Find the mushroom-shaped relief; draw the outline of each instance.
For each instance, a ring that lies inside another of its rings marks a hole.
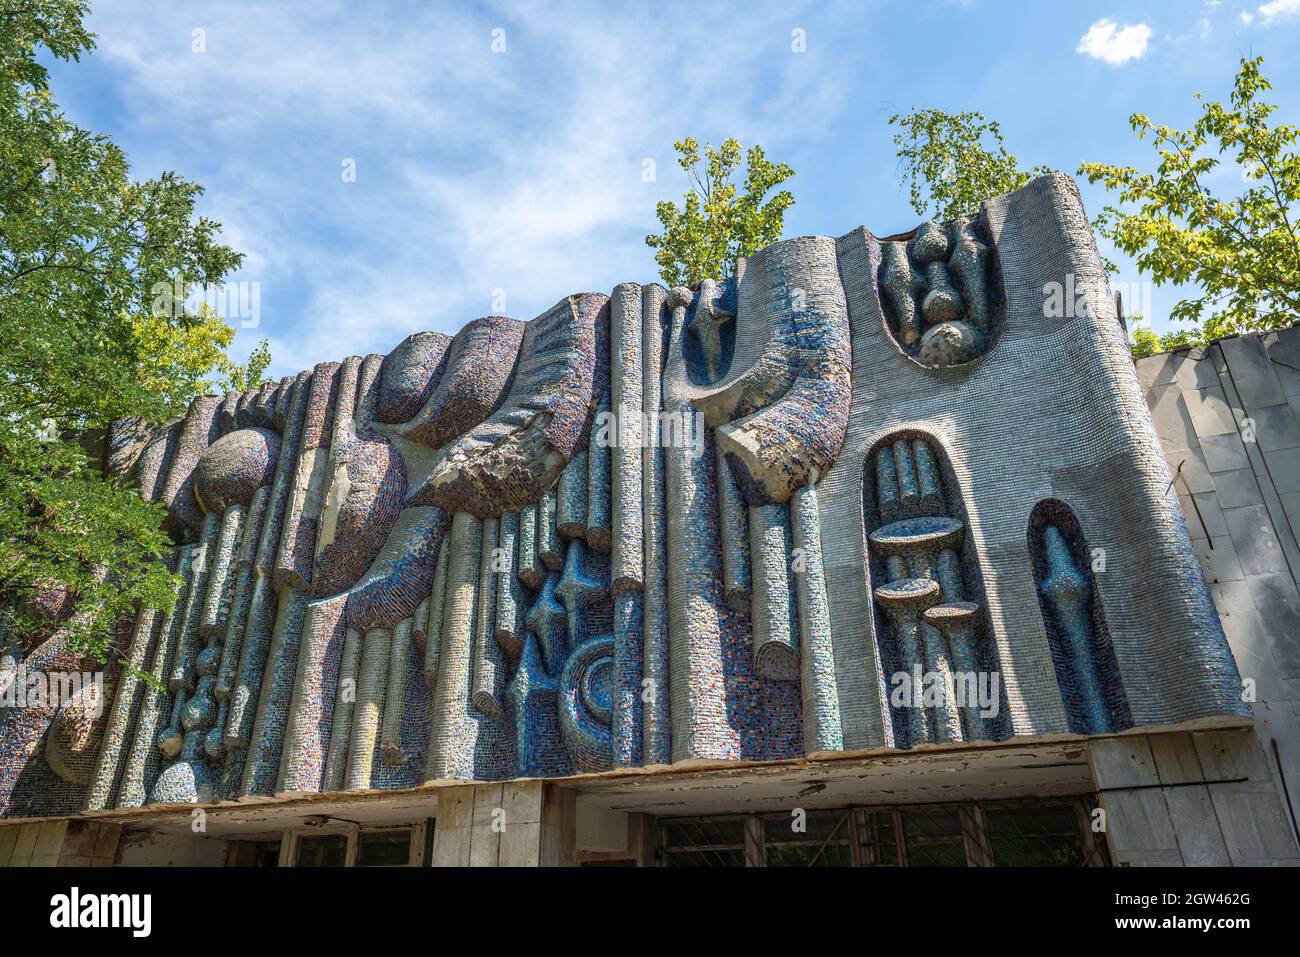
[[[998,276],[995,247],[986,240],[986,227],[980,217],[972,216],[942,224],[932,221],[923,222],[909,238],[882,241],[878,277],[882,306],[890,332],[904,353],[925,366],[944,367],[970,362],[989,350],[1002,320],[1001,288]]]
[[[281,443],[279,435],[267,429],[256,427],[231,432],[218,439],[204,450],[196,465],[194,484],[195,495],[207,511],[221,511],[233,504],[247,505],[257,489],[268,482],[274,473]]]

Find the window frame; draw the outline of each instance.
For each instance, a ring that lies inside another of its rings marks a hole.
[[[757,850],[755,850],[755,834],[754,827],[755,815],[739,814],[723,814],[719,815],[685,815],[673,817],[661,817],[656,823],[655,862],[657,866],[668,866],[666,862],[669,851],[676,848],[664,844],[661,825],[670,822],[689,822],[704,821],[715,823],[739,821],[743,826],[742,845],[734,845],[699,844],[681,848],[690,851],[730,851],[739,846],[743,853],[746,867],[765,866],[761,863],[755,863],[756,855],[761,856],[762,848],[761,821],[757,835]]]
[[[1083,847],[1084,859],[1080,866],[1104,867],[1109,865],[1104,843],[1092,829],[1090,808],[1096,806],[1096,796],[1091,794],[997,799],[988,801],[942,802],[890,805],[856,805],[809,809],[821,813],[846,814],[849,825],[848,842],[851,867],[911,867],[903,815],[927,809],[955,811],[960,825],[961,843],[967,867],[995,867],[992,845],[989,837],[986,811],[1051,806],[1072,808]],[[744,823],[745,867],[768,867],[764,823],[774,812],[745,814],[663,816],[656,823],[656,866],[667,866],[668,847],[663,840],[663,825],[675,822],[699,822],[702,828],[706,822],[740,821]],[[878,848],[889,846],[888,842],[868,840],[868,835],[887,820],[892,829],[896,862],[874,862]],[[690,852],[692,846],[683,846],[675,849]],[[826,841],[837,837],[837,830]],[[710,845],[700,845],[706,851]]]
[[[303,838],[331,835],[344,835],[347,840],[343,867],[424,867],[432,864],[428,837],[432,832],[432,818],[389,825],[370,825],[331,820],[320,826],[298,826],[284,830],[281,836],[278,866],[289,868],[298,867]],[[409,832],[407,864],[389,865],[358,865],[361,834],[400,830]]]

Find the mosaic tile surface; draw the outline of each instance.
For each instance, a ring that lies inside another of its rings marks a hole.
[[[841,750],[960,746],[1060,732],[1093,733],[1248,714],[1131,362],[1112,313],[1046,318],[1044,284],[1105,280],[1073,182],[1050,175],[956,223],[923,223],[910,235],[882,242],[866,231],[781,241],[737,263],[735,275],[688,289],[623,283],[609,293],[572,294],[529,323],[496,315],[472,321],[455,337],[416,331],[386,356],[348,357],[240,394],[196,399],[185,417],[152,433],[125,424],[111,436],[111,467],[167,506],[179,600],[168,615],[146,610],[120,628],[131,677],[111,676],[100,716],[68,706],[0,707],[0,814],[12,816],[304,792],[401,788],[432,781],[562,775],[697,759],[768,760]],[[29,671],[78,669],[61,642],[76,600],[53,584],[38,600],[49,629],[37,637],[0,636],[0,683]],[[962,701],[900,706],[893,692],[923,679],[995,674],[991,715]],[[1098,546],[1108,554],[1104,571],[1089,562]]]

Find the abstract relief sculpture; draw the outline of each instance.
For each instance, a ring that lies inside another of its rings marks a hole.
[[[1111,642],[1103,608],[1095,585],[1092,557],[1075,516],[1064,503],[1048,500],[1038,504],[1030,518],[1029,546],[1057,678],[1072,730],[1082,733],[1102,733],[1124,730],[1133,724]]]
[[[983,593],[978,581],[967,582],[967,567],[974,568],[976,563],[962,557],[967,527],[947,505],[947,498],[959,499],[954,480],[945,478],[946,460],[926,435],[906,432],[883,439],[870,459],[874,474],[864,506],[875,526],[868,536],[872,578],[878,584],[874,597],[884,613],[877,637],[882,661],[891,663],[891,684],[908,684],[894,715],[896,738],[912,747],[933,742],[948,743],[1000,737],[996,721],[987,727],[972,696],[982,676],[998,673],[995,657],[984,648],[980,603],[967,600]],[[942,692],[926,698],[926,683]]]
[[[943,367],[968,362],[988,351],[996,330],[998,294],[996,269],[978,217],[969,217],[942,224],[930,220],[920,225],[909,239],[883,242],[880,282],[891,330],[905,352],[927,366]]]
[[[239,394],[195,399],[185,417],[152,433],[126,422],[113,434],[110,467],[166,506],[178,600],[166,614],[146,609],[122,625],[100,712],[83,710],[87,697],[21,708],[0,697],[0,814],[44,814],[285,794],[404,788],[438,781],[569,775],[693,760],[779,760],[831,752],[962,746],[1009,738],[1245,717],[1234,668],[1212,609],[1113,315],[1045,319],[1035,298],[1050,281],[1105,281],[1072,181],[1049,175],[953,224],[925,223],[903,239],[881,241],[865,230],[784,240],[737,262],[734,276],[690,288],[622,283],[609,292],[569,295],[534,320],[484,316],[453,335],[416,331],[385,356],[347,357]],[[0,635],[0,691],[29,671],[64,672],[86,666],[65,648],[76,599],[54,586],[38,600],[48,626],[38,635]],[[1074,513],[1107,545],[1114,574],[1097,587]],[[928,700],[914,682],[957,685],[968,674],[988,694]],[[1076,512],[1036,510],[1046,488]],[[897,689],[920,690],[918,708],[896,703]]]

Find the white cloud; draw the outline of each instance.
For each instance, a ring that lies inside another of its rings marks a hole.
[[[1244,25],[1250,26],[1258,20],[1260,25],[1265,27],[1271,26],[1280,21],[1300,16],[1300,0],[1270,0],[1259,5],[1254,12],[1244,9],[1239,12],[1239,18]]]
[[[1278,20],[1300,16],[1300,0],[1271,0],[1258,6],[1256,13],[1263,25],[1270,25]]]
[[[1165,34],[1165,41],[1170,44],[1181,44],[1196,39],[1204,41],[1210,37],[1213,31],[1213,26],[1211,18],[1207,16],[1199,19],[1187,32],[1179,34]]]
[[[656,228],[655,201],[679,196],[687,186],[670,144],[690,133],[715,143],[731,134],[797,167],[845,105],[841,68],[866,55],[854,35],[808,25],[809,53],[791,53],[789,13],[778,5],[740,19],[706,7],[632,14],[592,7],[566,12],[408,12],[401,22],[357,13],[337,0],[307,0],[275,6],[243,3],[192,12],[122,0],[98,6],[90,25],[124,114],[111,127],[141,177],[174,168],[207,186],[199,211],[223,223],[227,241],[250,255],[231,280],[261,283],[261,326],[239,333],[233,352],[240,359],[264,336],[270,338],[276,376],[351,353],[387,352],[413,330],[453,331],[493,309],[493,290],[505,289],[507,314],[528,320],[571,292],[611,289],[619,280],[651,281],[657,271],[643,236]],[[340,160],[356,158],[356,182],[341,182]],[[206,53],[191,53],[191,30],[206,29]],[[505,28],[507,52],[491,52],[491,30]],[[645,159],[656,161],[656,182],[642,181]],[[75,101],[84,91],[59,85],[56,92]]]
[[[1101,60],[1113,66],[1120,65],[1130,60],[1140,59],[1146,54],[1152,31],[1146,23],[1119,25],[1109,18],[1104,18],[1092,24],[1079,42],[1076,52]]]

